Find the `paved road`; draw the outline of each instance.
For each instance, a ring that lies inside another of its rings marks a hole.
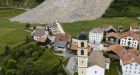
[[[76,56],[70,58],[66,68],[71,74],[73,74],[78,71],[78,69],[77,60],[78,60]]]

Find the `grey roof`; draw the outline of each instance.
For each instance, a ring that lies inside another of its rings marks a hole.
[[[93,50],[90,55],[88,60],[88,64],[89,68],[91,66],[97,65],[105,69],[106,68],[105,63],[109,63],[110,62],[108,58],[107,60],[103,55],[102,51],[94,50]]]
[[[90,30],[90,32],[95,33],[101,33],[105,31],[101,28],[99,27],[96,28],[92,28],[94,29]]]
[[[62,47],[66,47],[67,43],[66,41],[54,41],[53,46]]]
[[[118,31],[112,26],[111,26],[107,28],[104,28],[104,31],[110,31],[108,30],[112,29],[116,32]]]
[[[52,28],[57,26],[57,25],[53,23],[50,23],[46,26],[50,28],[52,27]]]
[[[45,32],[47,31],[43,30],[34,30],[32,34],[32,36],[42,36],[46,34]]]

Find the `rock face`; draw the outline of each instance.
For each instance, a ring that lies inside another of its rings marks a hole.
[[[65,23],[63,22],[71,22],[78,21],[89,20],[96,19],[102,16],[107,8],[108,8],[110,4],[113,0],[47,0],[45,1],[41,4],[37,6],[37,7],[30,10],[20,15],[10,19],[12,22],[17,21],[15,22],[28,23],[37,23],[44,24],[57,21]]]

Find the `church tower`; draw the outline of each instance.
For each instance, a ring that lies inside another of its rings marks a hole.
[[[87,67],[88,63],[88,50],[86,49],[87,45],[87,36],[83,33],[82,32],[79,36],[78,45],[78,54],[77,52],[78,56],[78,75],[86,75],[86,70],[88,66]]]

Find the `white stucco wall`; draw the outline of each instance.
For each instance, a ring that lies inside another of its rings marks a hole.
[[[89,42],[92,43],[96,44],[100,44],[103,39],[103,32],[101,33],[97,33],[89,32]]]
[[[130,31],[136,32],[140,32],[140,29],[132,29],[130,26]]]
[[[104,75],[105,73],[105,69],[102,68],[96,65],[93,66],[88,68],[87,67],[86,74],[87,75]]]
[[[125,37],[125,38],[123,38],[120,40],[120,44],[121,46],[129,46],[129,47],[132,47],[136,49],[138,47],[138,40],[136,40],[133,38],[129,36],[129,37]],[[130,41],[131,44],[130,44],[130,46],[128,45],[128,43]],[[129,40],[130,39],[130,40]]]
[[[121,59],[120,62],[122,69],[122,75],[140,75],[140,64],[139,64],[135,62],[125,65],[121,62],[123,61]]]

